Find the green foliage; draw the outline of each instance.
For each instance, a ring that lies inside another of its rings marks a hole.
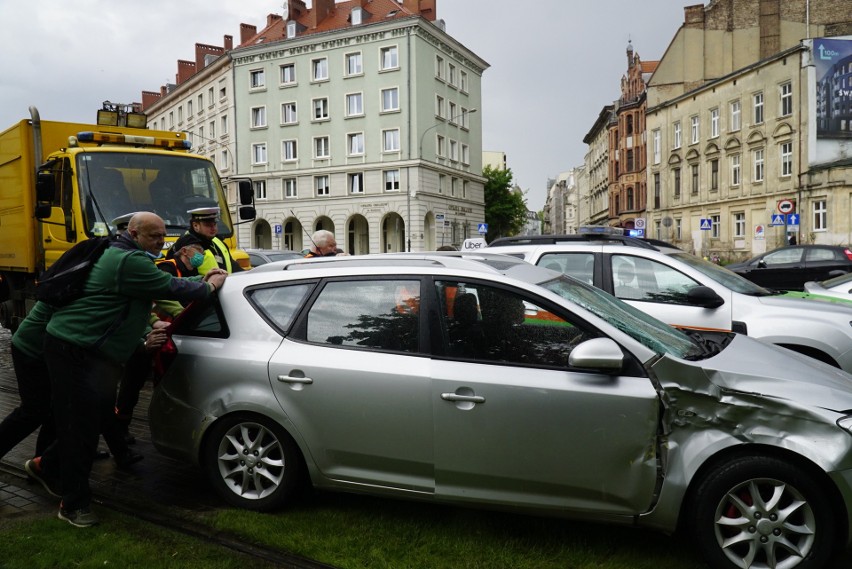
[[[509,236],[518,234],[525,225],[527,208],[523,195],[518,192],[512,191],[513,175],[511,169],[495,169],[490,166],[486,166],[482,174],[486,179],[484,191],[485,211],[485,221],[488,225],[488,232],[485,239],[489,242],[499,237]]]

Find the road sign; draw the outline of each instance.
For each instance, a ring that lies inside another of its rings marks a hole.
[[[785,214],[789,214],[795,212],[795,203],[793,200],[786,199],[777,201],[777,208],[779,213]]]
[[[712,228],[712,222],[710,218],[701,218],[700,221],[700,230],[711,230]]]
[[[799,224],[800,215],[795,213],[791,213],[786,215],[786,224],[789,226],[798,226]]]
[[[488,231],[488,224],[486,223],[482,223],[478,224],[478,233],[482,234],[486,234]]]
[[[445,214],[441,213],[437,214],[435,214],[435,219],[437,223],[442,224],[445,220]]]
[[[785,216],[781,214],[772,214],[769,226],[780,226],[785,225]]]
[[[646,225],[646,221],[645,218],[638,218],[634,219],[634,228],[637,229],[641,229],[639,230],[645,229]]]
[[[279,235],[282,234],[282,225],[280,224],[275,224],[274,227],[274,231],[275,235]]]

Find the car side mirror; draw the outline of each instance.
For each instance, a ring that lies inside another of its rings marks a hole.
[[[703,285],[699,285],[690,289],[687,293],[687,301],[689,304],[705,308],[716,308],[724,304],[724,299],[715,292],[712,288]]]
[[[242,220],[254,220],[256,217],[256,207],[249,205],[239,206],[239,218]]]
[[[581,343],[572,349],[569,355],[568,365],[573,368],[589,369],[607,372],[620,372],[624,364],[624,354],[616,342],[609,338],[595,338]]]
[[[761,259],[761,260],[758,261],[757,266],[759,268],[767,268],[767,264],[766,261]]]

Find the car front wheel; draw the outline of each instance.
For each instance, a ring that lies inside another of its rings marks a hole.
[[[693,536],[707,559],[714,567],[722,569],[740,568],[813,569],[824,566],[833,550],[835,534],[829,502],[825,493],[807,472],[789,463],[772,457],[742,457],[715,469],[703,478],[696,490],[690,514]]]
[[[220,420],[211,429],[203,451],[202,464],[212,484],[225,501],[234,506],[255,511],[271,511],[284,506],[294,493],[300,480],[302,471],[298,448],[292,439],[281,426],[264,417],[250,416],[231,416]]]

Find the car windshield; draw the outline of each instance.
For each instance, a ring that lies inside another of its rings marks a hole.
[[[542,287],[586,309],[650,349],[661,354],[668,354],[679,358],[696,359],[703,351],[690,337],[678,330],[629,305],[601,290],[564,275],[537,284]]]
[[[729,289],[738,293],[754,296],[767,296],[776,294],[776,293],[762,287],[727,269],[694,255],[686,253],[673,253],[668,255],[699,271],[706,276]]]

